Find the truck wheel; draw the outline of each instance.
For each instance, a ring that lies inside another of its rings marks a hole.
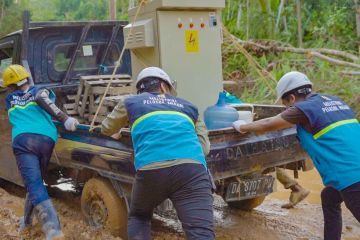
[[[95,227],[108,229],[111,233],[124,239],[127,239],[127,209],[125,201],[123,199],[119,198],[111,183],[107,180],[102,178],[92,178],[88,181],[87,181],[82,192],[81,199],[81,208],[86,220],[90,225]]]
[[[230,207],[246,211],[250,211],[258,206],[262,204],[265,199],[266,196],[260,196],[258,197],[249,199],[241,200],[242,201],[227,202]]]

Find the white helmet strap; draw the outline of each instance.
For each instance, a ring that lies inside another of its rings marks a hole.
[[[24,79],[16,83],[17,86],[20,87],[28,82],[27,78]]]

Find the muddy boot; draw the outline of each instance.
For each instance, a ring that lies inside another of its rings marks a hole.
[[[46,237],[46,240],[61,240],[65,239],[63,233],[62,233],[60,224],[55,208],[54,208],[50,199],[48,199],[35,206],[36,215],[38,219],[38,220],[42,226],[42,229]]]
[[[288,189],[298,184],[296,180],[288,175],[288,173],[282,168],[276,168],[276,176],[279,181],[284,187],[286,189]]]
[[[19,221],[20,228],[20,232],[26,231],[27,230],[32,226],[33,212],[34,212],[33,210],[34,208],[29,198],[29,197],[28,193],[26,196],[24,210],[24,216],[20,218],[20,223]]]
[[[301,186],[298,184],[297,184],[291,187],[291,189],[292,191],[289,199],[289,203],[285,204],[280,207],[285,208],[289,209],[292,208],[307,197],[310,193],[310,191],[305,189]]]

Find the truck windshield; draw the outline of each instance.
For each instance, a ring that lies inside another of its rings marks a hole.
[[[7,67],[12,64],[12,62],[13,48],[7,48],[3,49],[0,49],[0,79],[2,79],[2,73],[6,67]]]
[[[106,49],[106,43],[92,43],[90,44],[85,44],[81,47],[75,62],[74,67],[75,71],[98,69],[101,62],[102,57]],[[75,42],[74,44],[67,44],[59,45],[55,48],[54,69],[58,72],[62,72],[66,71],[70,62],[72,55],[75,52],[76,46]],[[115,44],[110,48],[105,60],[103,64],[108,67],[114,66],[120,55],[119,49]]]

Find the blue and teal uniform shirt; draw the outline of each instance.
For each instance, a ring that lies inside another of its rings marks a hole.
[[[198,118],[198,111],[196,107],[186,100],[169,95],[161,95],[157,93],[142,93],[142,94],[130,97],[125,100],[125,105],[129,118],[135,155],[135,168],[138,170],[147,165],[159,162],[180,159],[191,159],[197,161],[207,168],[204,154],[202,148],[195,130],[195,124]]]
[[[12,126],[12,141],[17,136],[24,133],[31,133],[43,135],[48,136],[56,142],[57,140],[57,130],[54,124],[53,124],[51,115],[49,114],[36,103],[35,99],[37,92],[41,89],[33,86],[26,92],[19,90],[13,92],[6,96],[6,107],[8,112],[9,120]],[[50,92],[50,99],[55,102],[55,94],[52,92]]]
[[[301,125],[297,125],[298,136],[303,147],[308,153],[321,176],[325,186],[331,186],[340,191],[360,181],[360,125],[353,110],[339,98],[334,96],[328,96],[317,94],[312,94],[303,101],[294,105],[303,112],[309,120],[311,132],[304,129]]]

